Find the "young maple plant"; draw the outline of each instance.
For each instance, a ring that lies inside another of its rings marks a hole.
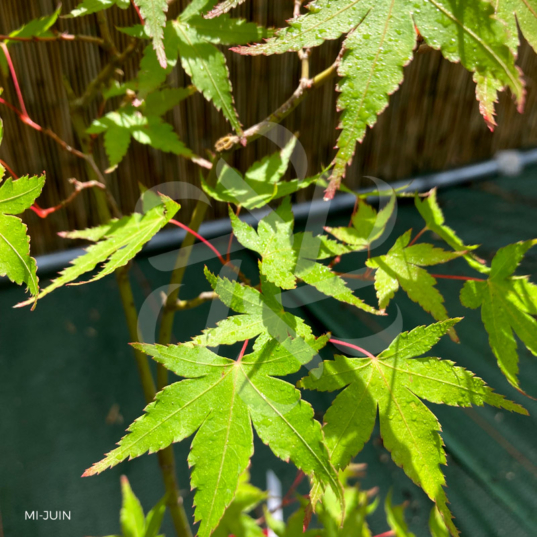
[[[418,44],[438,49],[448,61],[459,62],[473,73],[480,110],[491,129],[495,126],[494,107],[498,92],[508,87],[522,112],[525,91],[522,73],[515,63],[519,43],[518,26],[532,47],[537,48],[537,1],[357,0],[317,0],[304,7],[296,0],[294,16],[283,29],[274,30],[231,16],[230,11],[247,0],[191,0],[175,20],[168,20],[167,0],[82,0],[65,18],[96,17],[101,37],[61,33],[54,29],[62,8],[1,37],[0,67],[10,76],[19,103],[0,101],[6,114],[15,114],[26,126],[43,134],[86,164],[87,183],[74,182],[75,192],[59,206],[43,209],[34,203],[45,183],[45,177],[19,177],[2,161],[1,175],[11,174],[0,186],[0,275],[27,287],[31,297],[18,306],[33,305],[61,286],[86,284],[115,273],[147,406],[117,447],[83,474],[88,477],[146,453],[157,452],[166,494],[146,518],[126,479],[122,481],[124,503],[120,516],[123,534],[157,537],[166,508],[179,537],[193,535],[179,493],[172,444],[192,437],[189,458],[198,535],[258,537],[269,529],[280,537],[307,535],[371,536],[366,517],[377,507],[371,493],[350,482],[363,472],[353,461],[370,437],[378,416],[383,443],[393,460],[434,503],[429,524],[432,535],[459,535],[448,506],[442,469],[446,459],[439,421],[422,401],[461,407],[486,404],[525,415],[526,409],[494,392],[483,380],[447,359],[428,355],[443,335],[459,343],[456,327],[461,318],[450,318],[436,279],[461,279],[460,301],[467,308],[480,308],[492,351],[507,381],[520,391],[516,335],[532,354],[537,355],[537,285],[515,273],[526,252],[537,243],[537,239],[508,245],[499,250],[489,266],[445,222],[435,191],[415,195],[415,206],[424,221],[423,231],[399,236],[385,255],[369,256],[365,266],[348,275],[334,271],[341,257],[369,251],[388,236],[398,196],[410,194],[389,189],[375,192],[384,201],[378,211],[359,193],[349,227],[325,227],[325,233],[295,232],[292,195],[314,184],[324,189],[327,201],[340,189],[352,193],[342,182],[355,150],[397,89]],[[104,175],[120,166],[133,141],[193,161],[201,170],[200,188],[216,202],[227,203],[234,239],[258,258],[258,273],[244,273],[198,233],[207,206],[201,195],[189,223],[181,222],[180,205],[166,196],[141,187],[142,212],[122,216]],[[68,87],[74,129],[80,144],[76,149],[29,117],[10,50],[28,41],[78,41],[102,47],[110,61],[79,97]],[[310,177],[284,180],[298,141],[294,138],[244,171],[228,164],[230,154],[269,132],[298,106],[308,93],[336,77],[339,94],[340,130],[332,165]],[[378,355],[310,327],[304,319],[286,310],[282,294],[299,286],[329,300],[339,301],[371,315],[386,315],[386,309],[400,289],[431,316],[431,324],[401,333]],[[243,55],[298,53],[302,67],[300,84],[290,99],[260,123],[244,129],[235,108],[223,46]],[[26,227],[17,216],[29,208],[42,218],[62,208],[85,189],[92,189],[100,225],[89,229],[62,232],[63,238],[87,240],[91,245],[50,283],[40,288]],[[141,342],[128,267],[144,245],[169,223],[187,230],[166,292],[157,345]],[[267,494],[250,484],[248,470],[254,450],[254,433],[281,459],[297,466],[299,477],[281,504],[289,504],[300,481],[309,480],[309,495],[298,497],[299,509],[285,522],[275,519],[269,509],[258,519],[248,514],[267,500]],[[209,161],[193,153],[164,118],[167,112],[198,92],[225,116],[234,132],[216,141]],[[220,300],[234,313],[185,343],[170,344],[175,317],[209,300]],[[179,300],[179,291],[195,238],[209,246],[225,266],[221,275],[205,269],[206,291],[194,300]],[[131,37],[124,51],[118,50],[106,16],[110,8],[133,9],[141,24],[117,29]],[[308,50],[342,37],[342,48],[331,68],[312,76]],[[338,392],[321,425],[301,390]],[[392,506],[391,493],[384,503],[390,535],[410,535],[401,506]],[[463,258],[476,276],[444,276],[432,273],[429,267]],[[378,304],[369,304],[348,285],[354,278],[375,286]],[[118,69],[142,48],[137,78],[124,80]],[[192,81],[187,88],[170,87],[168,76],[174,68],[182,68]],[[108,162],[96,163],[88,135],[103,142]],[[100,96],[104,113],[84,125],[85,110]],[[266,210],[256,229],[240,216],[241,211]],[[217,354],[218,346],[242,345],[235,360]],[[324,347],[342,352],[325,361],[313,361]],[[421,240],[430,231],[445,243],[445,250]],[[307,365],[309,370],[297,384],[288,381]],[[318,529],[306,530],[314,512]],[[157,362],[155,378],[147,357]],[[181,379],[168,383],[168,370]]]

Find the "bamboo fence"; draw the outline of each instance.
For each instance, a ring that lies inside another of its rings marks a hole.
[[[388,108],[357,149],[353,165],[348,169],[346,183],[357,188],[364,176],[374,176],[390,181],[488,158],[500,149],[529,147],[537,144],[536,74],[537,56],[524,42],[518,60],[527,81],[526,114],[518,114],[510,96],[502,93],[497,109],[498,128],[490,133],[479,113],[472,76],[460,66],[443,60],[439,53],[428,49],[418,52],[413,62],[405,68],[405,80],[400,90],[393,95]],[[36,122],[51,129],[70,144],[77,147],[62,77],[66,78],[79,95],[107,62],[106,54],[95,45],[79,42],[32,43],[13,44],[11,51],[29,114]],[[0,155],[19,175],[47,172],[47,184],[39,203],[45,207],[56,205],[73,191],[68,178],[87,179],[84,162],[61,149],[55,142],[21,123],[10,109],[1,106],[0,115],[4,121],[5,133]],[[300,68],[296,54],[252,58],[226,52],[238,111],[243,124],[247,127],[263,119],[287,99],[298,85]],[[177,156],[159,152],[133,142],[133,146],[117,170],[108,176],[109,183],[123,210],[132,211],[139,195],[138,182],[150,186],[171,181],[199,184],[199,168]],[[336,108],[337,95],[333,82],[312,92],[283,125],[298,135],[308,155],[308,173],[313,174],[332,160],[337,136],[338,114]],[[199,95],[195,95],[168,114],[167,118],[187,145],[203,157],[230,128],[222,116]],[[32,237],[33,252],[37,254],[68,247],[69,243],[57,236],[57,231],[85,227],[96,223],[91,194],[87,190],[65,209],[42,220],[32,214],[25,215]],[[51,13],[56,7],[55,0],[1,0],[0,33],[6,34],[33,18]],[[289,0],[250,0],[233,13],[267,26],[281,26],[292,14],[293,2]],[[231,164],[243,170],[255,160],[276,149],[272,142],[261,139],[236,152]],[[93,15],[76,19],[60,19],[58,29],[75,34],[98,35],[97,19]],[[313,51],[311,64],[313,74],[327,68],[337,56],[339,42],[330,42]],[[109,13],[111,27],[129,26],[137,22],[134,11],[113,8]],[[140,57],[134,56],[116,78],[127,80],[135,76]],[[17,102],[11,80],[0,75],[0,86],[4,88],[4,98],[13,104]],[[185,86],[190,80],[177,67],[168,78],[170,86]],[[108,166],[100,140],[96,148],[96,159],[102,170]],[[87,111],[87,123],[97,116],[100,103],[96,100]],[[187,0],[170,3],[170,17],[178,14]],[[113,36],[119,47],[125,47],[127,37],[113,29]],[[77,0],[64,0],[63,13],[67,13],[77,4]],[[193,206],[182,203],[181,219],[187,219]],[[211,210],[211,217],[223,216],[226,209],[221,206]],[[106,105],[110,111],[116,102]],[[305,191],[297,199],[310,195]]]

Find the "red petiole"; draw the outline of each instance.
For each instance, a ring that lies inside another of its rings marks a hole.
[[[181,228],[190,233],[195,237],[202,242],[215,253],[223,265],[226,265],[226,261],[218,251],[212,244],[199,234],[195,231],[190,228],[186,225],[173,219],[169,222]]]
[[[354,349],[355,350],[362,353],[371,358],[375,360],[376,360],[376,356],[373,355],[373,354],[366,350],[356,345],[346,342],[335,339],[330,339],[329,342],[333,344],[339,345]]]
[[[238,363],[240,363],[246,351],[249,341],[248,339],[244,341],[243,345],[238,357],[237,362]]]

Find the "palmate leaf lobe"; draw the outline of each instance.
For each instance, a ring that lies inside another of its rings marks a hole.
[[[65,238],[83,238],[97,242],[87,249],[86,253],[75,259],[70,266],[62,271],[59,277],[54,280],[44,289],[40,291],[38,298],[46,296],[56,289],[64,285],[78,285],[95,281],[102,278],[128,263],[158,231],[162,229],[176,213],[180,207],[177,203],[165,196],[161,196],[161,203],[155,206],[144,214],[135,213],[117,220],[112,220],[109,224],[88,230],[62,233]],[[104,265],[86,282],[75,282],[80,276],[90,273],[100,264]],[[29,301],[19,303],[16,307],[28,305]]]
[[[379,307],[382,311],[388,306],[398,289],[402,287],[411,300],[418,303],[421,307],[439,321],[446,320],[448,316],[441,293],[435,287],[436,279],[427,272],[423,267],[445,263],[460,256],[462,252],[449,252],[434,247],[430,244],[422,243],[409,246],[412,230],[409,230],[398,239],[386,255],[375,257],[367,260],[366,265],[375,270],[375,286],[379,303]],[[454,329],[450,329],[449,334],[454,341],[459,341]]]
[[[206,18],[211,18],[218,17],[245,2],[247,0],[223,0],[215,7],[208,13],[206,14]]]
[[[363,139],[367,126],[372,126],[387,105],[389,96],[398,88],[403,78],[403,67],[411,60],[416,40],[416,30],[429,46],[439,50],[448,60],[462,63],[473,75],[477,86],[476,93],[486,120],[492,125],[496,92],[509,87],[522,110],[525,94],[524,83],[514,61],[515,55],[509,45],[509,35],[503,23],[495,17],[493,4],[485,0],[475,0],[471,2],[452,2],[448,0],[317,0],[308,5],[308,13],[290,20],[288,27],[278,30],[275,35],[264,43],[234,48],[237,52],[248,55],[277,54],[318,46],[324,42],[348,34],[344,44],[344,53],[338,69],[342,79],[339,85],[341,92],[338,105],[343,112],[341,118],[342,132],[338,141],[338,152],[334,160],[331,181],[325,197],[331,199],[339,187],[347,165],[351,162],[357,142]]]
[[[153,47],[156,53],[160,66],[165,70],[167,66],[167,59],[165,51],[163,38],[164,36],[164,28],[166,25],[166,14],[168,10],[168,4],[167,0],[134,0],[135,4],[137,5],[144,20],[147,31],[152,38]]]
[[[20,285],[25,284],[28,290],[35,298],[28,301],[35,304],[39,290],[36,261],[30,256],[30,238],[27,233],[27,227],[20,219],[15,216],[23,212],[31,206],[42,191],[45,181],[45,175],[30,177],[26,176],[14,181],[10,177],[0,184],[0,276],[6,276],[13,282]],[[0,181],[4,174],[4,170],[0,165]]]
[[[440,433],[441,429],[436,417],[423,403],[421,399],[437,404],[466,407],[487,404],[522,414],[527,414],[526,410],[496,393],[479,378],[450,361],[427,357],[417,358],[432,348],[460,319],[451,319],[428,326],[422,326],[401,334],[378,357],[356,358],[336,356],[334,361],[326,361],[300,382],[300,386],[311,390],[330,391],[341,390],[325,416],[324,432],[331,459],[336,469],[345,468],[354,456],[359,453],[371,435],[378,411],[382,438],[393,459],[415,483],[419,485],[436,504],[452,535],[458,535],[448,508],[444,488],[445,480],[439,466],[447,462]]]
[[[206,348],[190,343],[174,346],[134,344],[136,348],[150,355],[158,362],[185,379],[165,388],[147,408],[145,414],[130,426],[128,435],[121,440],[118,447],[102,460],[86,471],[84,475],[94,475],[126,459],[162,449],[195,433],[188,462],[192,467],[192,486],[196,488],[195,501],[195,518],[202,521],[197,535],[205,537],[211,534],[235,496],[241,475],[247,467],[253,452],[253,426],[260,437],[279,458],[292,461],[313,479],[315,486],[323,488],[330,487],[343,504],[342,491],[335,471],[329,461],[319,423],[314,420],[311,406],[300,399],[300,392],[291,385],[274,377],[284,376],[298,371],[302,364],[295,356],[293,339],[283,346],[274,340],[258,341],[253,352],[236,361],[219,357]],[[309,359],[327,340],[323,338],[317,341]]]
[[[518,375],[519,372],[516,334],[534,356],[537,356],[537,288],[528,278],[514,276],[515,271],[527,251],[537,243],[537,239],[510,244],[499,250],[492,262],[488,280],[465,282],[460,294],[461,303],[465,306],[474,309],[481,307],[481,317],[489,338],[489,342],[500,368],[510,383],[516,388],[520,390]]]
[[[456,251],[465,252],[463,256],[469,265],[476,270],[482,273],[486,273],[490,272],[484,261],[475,255],[472,251],[476,249],[477,245],[466,245],[457,235],[454,230],[446,225],[444,216],[437,199],[437,188],[430,190],[428,197],[421,197],[417,192],[415,196],[415,205],[418,211],[425,221],[427,229],[431,231],[437,235]]]
[[[333,273],[328,266],[315,262],[321,258],[318,254],[321,250],[322,240],[316,240],[310,235],[299,234],[297,241],[293,232],[294,226],[294,218],[291,207],[290,197],[286,197],[278,208],[262,219],[259,223],[257,231],[241,220],[230,210],[230,216],[234,233],[240,243],[247,248],[256,252],[261,256],[260,271],[269,281],[284,289],[291,289],[295,288],[299,279],[312,286],[322,293],[343,302],[353,305],[370,313],[377,314],[382,314],[353,294],[341,277]],[[330,239],[324,239],[324,246],[330,245]],[[345,246],[340,253],[350,250]],[[311,250],[317,245],[317,253]]]

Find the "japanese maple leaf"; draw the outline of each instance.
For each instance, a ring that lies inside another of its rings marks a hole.
[[[143,195],[144,202],[147,198],[157,200],[154,205],[146,208],[145,214],[136,213],[119,219],[115,219],[104,225],[77,231],[61,233],[64,238],[83,239],[94,242],[84,254],[73,260],[71,265],[63,270],[48,286],[39,292],[40,299],[60,287],[67,285],[78,285],[98,280],[112,273],[117,269],[125,265],[139,253],[147,242],[170,221],[180,208],[178,204],[166,196],[156,196],[149,191]],[[74,283],[80,277],[93,271],[98,265],[102,265],[97,272],[88,281]],[[18,303],[17,307],[28,305],[30,301]]]
[[[336,469],[345,468],[371,436],[378,412],[384,446],[391,452],[392,458],[416,484],[420,486],[437,505],[452,535],[459,534],[452,521],[444,489],[445,481],[439,464],[447,464],[438,420],[420,399],[434,403],[465,407],[486,404],[527,415],[525,409],[497,394],[478,377],[450,361],[429,357],[417,358],[430,350],[436,343],[459,319],[451,319],[426,327],[422,326],[401,334],[380,355],[361,358],[335,357],[335,361],[325,361],[300,382],[301,387],[323,391],[341,390],[325,416],[324,432],[331,459]]]
[[[490,272],[490,268],[486,266],[485,261],[476,256],[473,252],[478,246],[476,245],[467,245],[457,236],[456,232],[445,224],[445,218],[437,200],[437,189],[433,188],[426,197],[421,197],[417,192],[415,196],[415,205],[418,211],[423,218],[426,224],[426,229],[431,231],[437,235],[455,250],[460,252],[465,251],[463,257],[470,266],[479,272],[486,273]]]
[[[537,316],[537,286],[529,281],[529,277],[518,277],[513,275],[515,270],[528,250],[537,243],[536,239],[509,245],[499,250],[492,261],[489,279],[482,281],[466,281],[461,291],[460,298],[463,305],[473,309],[481,307],[482,320],[489,335],[489,343],[503,373],[513,386],[519,389],[517,344],[513,332],[519,337],[533,355],[537,356],[537,321],[533,316]]]
[[[30,238],[27,232],[27,227],[18,217],[14,216],[23,212],[31,206],[42,191],[45,181],[45,176],[22,177],[14,182],[10,177],[5,182],[1,183],[5,170],[0,164],[0,276],[6,276],[13,282],[20,285],[25,284],[28,290],[33,296],[28,302],[35,305],[39,291],[36,261],[30,256]],[[2,130],[0,121],[0,143],[2,136]]]
[[[373,314],[381,313],[353,294],[342,278],[333,273],[328,266],[315,262],[322,256],[319,252],[329,250],[343,252],[350,251],[345,246],[341,247],[329,239],[316,239],[310,234],[299,234],[296,240],[293,232],[294,222],[290,197],[286,197],[278,208],[260,221],[256,232],[251,226],[241,220],[230,210],[230,216],[234,233],[240,243],[247,248],[261,254],[260,272],[271,282],[284,289],[294,289],[299,279],[312,286],[322,293],[343,302],[353,305]],[[313,251],[314,246],[318,247],[317,253]]]
[[[325,230],[343,242],[351,246],[353,251],[363,250],[371,246],[372,243],[383,235],[386,229],[386,226],[394,211],[396,204],[396,199],[395,192],[392,191],[390,198],[386,205],[378,213],[375,208],[361,200],[359,200],[356,212],[353,215],[351,220],[352,226],[334,228],[326,227]]]
[[[277,54],[320,46],[323,42],[346,36],[337,69],[340,76],[338,107],[341,112],[340,133],[330,183],[325,197],[331,198],[340,185],[348,164],[352,161],[357,143],[363,140],[368,127],[372,127],[389,103],[389,98],[399,87],[403,80],[403,69],[413,58],[418,33],[429,46],[440,51],[447,60],[460,63],[473,74],[481,110],[490,125],[497,93],[506,86],[511,90],[521,109],[524,101],[524,82],[515,64],[515,58],[504,23],[494,16],[494,7],[491,2],[479,0],[455,2],[447,0],[317,0],[308,5],[308,12],[290,20],[287,27],[277,30],[274,37],[252,46],[234,47],[235,51],[246,55]],[[515,9],[518,17],[524,16],[523,25],[524,29],[533,27],[533,22],[526,24],[531,15],[531,8],[522,10],[519,2],[503,0],[512,20]],[[508,25],[516,31],[514,20]]]
[[[375,287],[381,311],[386,308],[398,289],[402,287],[411,300],[418,303],[421,307],[439,321],[447,319],[448,315],[443,303],[444,299],[435,286],[437,280],[421,267],[448,262],[462,254],[458,252],[448,252],[434,247],[430,244],[422,243],[409,246],[411,235],[411,229],[397,239],[394,245],[386,255],[381,256],[370,259],[366,262],[367,266],[375,270]],[[453,340],[458,341],[455,331],[451,329],[450,336]]]
[[[251,166],[243,176],[238,170],[225,164],[217,167],[218,180],[214,187],[210,186],[206,181],[202,179],[202,187],[207,194],[216,200],[235,204],[249,210],[262,207],[272,201],[289,195],[299,190],[307,187],[318,180],[320,176],[315,176],[303,179],[294,179],[290,181],[281,181],[288,168],[289,164],[298,139],[293,136],[288,143],[283,147],[281,151],[265,157]]]
[[[204,347],[190,343],[174,346],[134,344],[135,348],[149,355],[172,372],[186,379],[168,386],[156,396],[156,400],[145,408],[145,413],[130,426],[128,435],[121,440],[118,447],[85,472],[85,476],[96,474],[129,458],[157,451],[195,434],[188,459],[192,469],[191,486],[197,489],[194,500],[196,521],[201,521],[198,536],[203,537],[210,535],[221,519],[236,494],[240,476],[246,469],[254,450],[252,424],[260,438],[277,456],[286,461],[290,460],[313,480],[315,490],[330,487],[343,504],[341,487],[324,445],[320,424],[314,420],[312,407],[300,398],[300,392],[288,383],[276,378],[297,372],[303,363],[311,359],[318,349],[325,344],[327,337],[317,339],[308,357],[303,356],[300,339],[289,340],[283,346],[273,339],[259,338],[252,353],[234,360],[220,357]]]

